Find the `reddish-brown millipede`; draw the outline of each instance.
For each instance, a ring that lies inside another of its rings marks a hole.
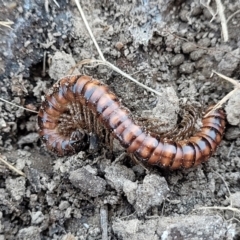
[[[62,79],[54,85],[51,93],[45,96],[45,100],[40,108],[38,115],[39,134],[49,150],[51,150],[60,156],[73,154],[85,148],[87,144],[89,134],[94,133],[98,135],[103,135],[110,134],[117,139],[126,150],[145,163],[162,167],[167,167],[171,169],[188,168],[195,166],[207,160],[220,144],[225,127],[226,122],[223,110],[216,110],[202,119],[202,127],[195,135],[185,140],[177,141],[162,139],[157,135],[144,129],[135,123],[131,116],[130,111],[122,105],[116,95],[110,91],[108,87],[99,81],[87,76],[70,76]],[[210,108],[206,111],[210,112]]]

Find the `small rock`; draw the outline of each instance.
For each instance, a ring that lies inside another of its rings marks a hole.
[[[48,206],[53,206],[55,203],[54,197],[51,195],[47,194],[46,197],[46,199]]]
[[[217,215],[209,216],[194,215],[186,217],[177,217],[173,218],[169,217],[164,218],[159,221],[158,224],[157,232],[161,239],[174,239],[177,234],[178,239],[207,239],[211,240],[218,239],[227,239],[227,235],[231,240],[234,233],[234,227],[229,225],[223,218]]]
[[[198,41],[198,45],[202,47],[209,47],[211,44],[211,40],[208,38],[203,38]]]
[[[19,147],[22,148],[22,145],[25,144],[35,143],[37,142],[39,138],[39,134],[37,133],[29,133],[29,134],[21,138],[18,142]]]
[[[224,135],[227,140],[237,140],[235,139],[240,138],[240,128],[238,127],[229,127],[226,132],[225,135]]]
[[[230,124],[236,126],[240,126],[240,91],[237,91],[229,100],[225,108],[226,113],[227,115],[227,119]]]
[[[134,204],[134,203],[136,200],[136,193],[138,186],[139,185],[135,182],[132,182],[128,180],[127,180],[124,182],[123,191],[127,197],[129,203]]]
[[[6,128],[7,126],[7,125],[4,119],[2,118],[0,118],[0,129]]]
[[[129,182],[125,182],[123,188],[123,190],[125,193],[129,202],[134,205],[134,207],[138,215],[142,215],[145,214],[150,207],[162,205],[161,204],[169,191],[168,186],[166,180],[158,175],[152,174],[153,175],[148,175],[144,178],[143,183],[136,186],[136,184],[129,184]]]
[[[59,205],[59,209],[62,211],[68,208],[70,205],[68,201],[61,201]]]
[[[87,169],[83,167],[83,168],[75,170],[76,171],[71,172],[69,178],[71,182],[75,187],[80,189],[85,193],[92,197],[96,197],[103,194],[105,191],[106,185],[106,181],[103,179],[90,173]]]
[[[18,177],[14,179],[13,179],[10,177],[9,176],[6,180],[6,188],[8,192],[10,192],[12,198],[16,201],[21,201],[25,193],[25,186],[26,180],[25,178],[21,176],[22,177]]]
[[[141,220],[135,219],[123,221],[122,220],[114,221],[112,227],[113,225],[113,232],[117,235],[118,239],[122,239],[125,240],[129,239],[133,240],[146,239],[151,239],[155,240],[162,239],[204,239],[214,240],[221,239],[233,239],[236,231],[234,225],[228,223],[221,217],[217,215],[209,216],[188,215],[188,217],[185,216],[181,217],[163,217],[147,220]]]
[[[31,215],[32,224],[39,224],[43,222],[44,218],[44,216],[42,212],[40,211],[36,211],[38,212],[32,212]]]
[[[218,65],[218,72],[229,77],[232,75],[235,70],[237,70],[238,66],[239,66],[240,52],[240,48],[239,48],[235,50],[225,54],[222,59],[220,63]]]
[[[52,63],[49,69],[49,74],[52,79],[57,80],[58,80],[67,75],[71,68],[75,66],[76,65],[75,61],[71,55],[64,52],[60,52],[60,51],[55,53],[52,59]],[[77,69],[73,69],[75,70],[70,74],[75,75],[79,74],[79,72]]]
[[[239,201],[240,197],[240,192],[236,192],[236,193],[231,194],[229,198],[232,203],[233,207],[240,208],[240,199]]]
[[[172,58],[171,62],[172,66],[178,66],[184,62],[184,55],[182,54],[177,54]]]
[[[41,240],[40,233],[40,228],[32,226],[30,227],[24,228],[20,230],[17,237],[19,237],[16,239],[21,240],[28,240],[32,239],[37,240]]]
[[[191,16],[197,16],[201,14],[202,13],[202,9],[200,5],[198,6],[193,7],[193,9],[191,11]]]
[[[123,165],[115,164],[116,165],[107,166],[105,170],[105,178],[107,181],[109,185],[111,185],[112,188],[117,189],[115,190],[119,192],[123,189],[124,182],[127,180],[130,180],[131,182],[135,181],[135,175],[132,169],[130,169]]]
[[[214,51],[213,50],[212,55],[218,63],[219,62],[223,59],[223,57],[227,52],[231,52],[232,50],[232,48],[228,45],[220,45],[219,47],[219,51]]]
[[[182,49],[183,53],[189,53],[193,52],[196,48],[196,44],[191,42],[184,42],[182,45]]]
[[[26,176],[27,174],[27,179],[29,180],[30,184],[35,192],[40,192],[42,184],[41,185],[40,178],[40,174],[37,169],[26,167],[25,170]]]
[[[114,234],[116,234],[118,238],[117,239],[127,240],[131,239],[132,240],[141,240],[145,239],[158,240],[160,239],[156,233],[157,225],[157,220],[154,219],[152,220],[141,221],[137,219],[131,219],[133,220],[121,221],[123,220],[114,221],[112,226]]]
[[[179,69],[180,73],[188,74],[193,73],[194,69],[195,69],[195,65],[192,63],[182,63],[184,64],[180,65]]]
[[[205,52],[203,49],[198,49],[198,50],[191,52],[190,57],[193,61],[197,61],[198,60],[202,57]]]
[[[158,131],[166,132],[174,128],[176,125],[178,117],[179,107],[179,99],[175,90],[172,86],[168,87],[165,87],[164,90],[158,98],[156,104],[156,106],[150,110],[145,110],[140,113],[141,117],[145,118],[150,119],[146,124],[145,122],[145,126],[150,129],[158,129]],[[158,119],[158,121],[151,121],[151,119]]]
[[[179,13],[180,19],[184,22],[188,22],[189,12],[188,11],[184,9],[185,10],[181,10],[180,15]]]
[[[64,235],[61,239],[62,240],[76,240],[79,238],[77,238],[73,235],[70,233],[68,233]]]
[[[210,19],[208,20],[212,19],[213,16],[212,15],[208,9],[206,8],[204,8],[203,11],[203,13],[206,19]]]
[[[119,52],[124,46],[125,45],[121,42],[117,42],[115,45],[116,48]]]

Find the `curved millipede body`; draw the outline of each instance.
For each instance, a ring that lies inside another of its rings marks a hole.
[[[53,86],[52,93],[47,95],[39,111],[38,116],[39,133],[42,139],[46,144],[47,148],[60,156],[73,154],[85,148],[88,144],[89,138],[89,134],[96,133],[102,140],[106,135],[110,135],[119,140],[128,153],[132,154],[138,159],[148,164],[172,169],[185,168],[189,168],[206,161],[212,154],[220,143],[225,127],[225,113],[220,109],[215,111],[202,119],[202,126],[199,132],[187,139],[179,141],[164,139],[157,135],[144,129],[140,126],[136,124],[127,108],[123,106],[117,96],[109,90],[108,86],[88,76],[70,76],[62,79]],[[206,112],[210,112],[209,108]]]

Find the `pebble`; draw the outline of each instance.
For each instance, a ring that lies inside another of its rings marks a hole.
[[[59,205],[59,209],[62,211],[67,209],[70,205],[68,201],[61,201]]]
[[[33,226],[30,227],[22,228],[19,232],[17,236],[17,239],[20,240],[28,240],[32,239],[37,240],[41,240],[40,231],[41,231],[40,228]]]
[[[135,181],[135,175],[132,169],[128,168],[127,167],[123,165],[115,164],[116,165],[107,166],[105,170],[105,178],[107,181],[109,185],[117,191],[122,191],[124,183],[126,180],[130,180],[131,182]]]
[[[35,143],[37,142],[39,138],[39,134],[37,133],[30,133],[25,136],[20,138],[20,139],[17,144],[18,144],[19,148],[22,148],[22,145],[25,144],[30,144]]]
[[[195,65],[192,63],[182,63],[184,64],[180,65],[179,69],[180,73],[188,74],[193,73],[194,69],[195,69]]]
[[[196,51],[196,44],[191,42],[184,42],[182,45],[182,49],[183,53],[190,53],[194,51],[195,49]]]
[[[117,42],[115,45],[116,48],[119,52],[124,46],[125,45],[121,42]]]
[[[172,58],[171,62],[172,66],[178,66],[183,63],[185,58],[183,54],[177,54]]]
[[[226,113],[228,122],[232,125],[235,126],[240,126],[240,103],[239,105],[240,99],[240,91],[237,91],[229,100],[225,108]]]
[[[36,211],[38,212],[32,212],[31,214],[31,218],[32,224],[39,224],[43,222],[44,218],[44,216],[42,212],[40,211]]]
[[[185,10],[181,10],[180,15],[179,13],[180,19],[184,22],[188,22],[189,11],[188,13],[188,11],[184,9]]]
[[[10,177],[6,179],[6,188],[8,192],[10,192],[12,199],[16,201],[22,201],[22,199],[25,193],[25,188],[26,178],[21,176],[14,179]]]
[[[203,55],[205,52],[203,49],[198,49],[198,50],[191,52],[190,55],[191,60],[196,61],[200,59]]]
[[[106,185],[106,181],[103,179],[99,177],[94,175],[85,168],[83,166],[83,168],[75,170],[70,173],[69,179],[73,185],[77,188],[81,189],[81,191],[87,194],[92,197],[96,197],[103,194],[105,191]]]
[[[159,176],[155,174],[150,174],[152,175],[147,175],[144,179],[142,184],[138,184],[127,181],[124,183],[123,190],[126,195],[129,202],[130,203],[134,206],[135,210],[139,216],[141,216],[145,214],[151,206],[152,207],[161,205],[166,196],[169,191],[167,183],[165,179],[165,178]]]
[[[220,239],[233,239],[235,232],[235,225],[229,225],[221,216],[217,215],[212,215],[208,216],[202,215],[190,215],[186,216],[176,216],[155,218],[146,220],[133,219],[129,220],[120,220],[114,221],[112,226],[113,232],[117,235],[118,239],[129,239],[133,240],[144,239],[151,239],[155,240],[162,239],[168,240],[173,239],[207,239],[211,240]]]
[[[224,136],[227,140],[237,140],[235,139],[240,138],[240,128],[238,127],[228,127]]]
[[[211,42],[209,38],[203,38],[198,41],[198,45],[202,47],[209,47],[211,44]]]
[[[237,70],[239,65],[240,60],[240,48],[238,48],[234,50],[225,54],[222,58],[222,59],[218,65],[218,72],[229,77]]]

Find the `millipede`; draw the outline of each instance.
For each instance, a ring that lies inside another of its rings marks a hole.
[[[85,149],[89,143],[89,135],[96,134],[101,140],[108,136],[118,140],[128,153],[132,155],[144,163],[170,169],[188,168],[196,166],[206,161],[216,150],[221,141],[224,131],[226,123],[224,110],[219,109],[209,112],[213,108],[209,107],[205,112],[209,115],[204,115],[202,119],[202,125],[199,131],[186,139],[180,140],[167,139],[160,136],[160,135],[148,130],[136,123],[129,109],[124,106],[116,95],[110,91],[109,87],[100,81],[88,76],[81,75],[79,76],[67,76],[60,80],[52,87],[51,92],[46,95],[38,114],[38,132],[42,140],[46,145],[47,149],[54,152],[59,156],[71,155]]]

